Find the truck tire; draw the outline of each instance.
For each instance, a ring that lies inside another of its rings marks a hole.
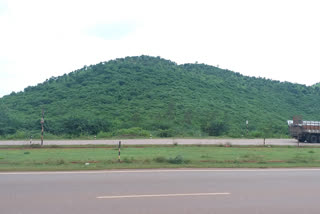
[[[310,138],[310,143],[317,143],[318,142],[318,138],[317,135],[311,135]]]
[[[306,137],[302,137],[298,138],[298,141],[304,143],[306,141]]]

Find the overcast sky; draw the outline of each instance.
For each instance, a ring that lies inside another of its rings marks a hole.
[[[18,92],[31,85],[35,85],[53,76],[59,76],[81,68],[85,65],[96,64],[103,61],[130,56],[146,55],[157,56],[177,62],[177,64],[198,62],[221,67],[251,76],[264,77],[271,79],[311,85],[320,81],[320,0],[196,0],[192,1],[184,0],[86,0],[0,0],[0,97],[14,91]]]

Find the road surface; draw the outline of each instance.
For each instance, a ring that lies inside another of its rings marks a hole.
[[[4,214],[35,214],[39,213],[54,214],[58,213],[79,214],[93,213],[98,214],[165,214],[210,214],[214,213],[225,214],[251,214],[255,213],[264,214],[276,213],[287,214],[300,214],[304,213],[313,214],[320,214],[319,200],[320,196],[320,169],[237,169],[233,170],[227,169],[184,169],[182,170],[148,170],[69,172],[16,172],[0,173],[0,211]]]
[[[264,139],[189,139],[167,138],[161,139],[130,139],[108,140],[45,140],[43,145],[82,145],[95,144],[116,145],[120,140],[123,145],[133,145],[156,144],[182,144],[186,145],[189,144],[202,144],[209,145],[207,144],[217,145],[221,144],[244,145],[264,145],[264,143],[267,145],[288,145],[295,146],[298,144],[297,140],[291,139],[266,139],[264,142]],[[25,140],[23,141],[0,141],[0,145],[29,145],[31,140]],[[320,144],[300,143],[301,146],[320,146]],[[40,140],[33,140],[32,143],[35,144],[40,144]]]

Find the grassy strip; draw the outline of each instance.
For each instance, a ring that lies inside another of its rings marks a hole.
[[[0,147],[0,171],[55,170],[82,170],[105,169],[140,168],[179,168],[183,167],[202,168],[235,168],[248,167],[259,168],[282,167],[320,167],[320,148],[302,148],[277,146],[267,147],[251,146],[227,147],[212,145],[204,145],[200,146],[194,145],[147,145],[125,146],[121,149],[121,163],[118,162],[118,150],[115,146],[109,145],[85,145],[81,146],[73,146],[69,148],[65,146],[47,146],[43,148],[32,148],[28,146]]]

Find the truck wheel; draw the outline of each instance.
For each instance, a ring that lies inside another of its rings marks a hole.
[[[311,135],[310,140],[311,143],[317,143],[318,141],[318,139],[317,135]]]
[[[304,143],[306,139],[307,138],[299,138],[298,141]]]

